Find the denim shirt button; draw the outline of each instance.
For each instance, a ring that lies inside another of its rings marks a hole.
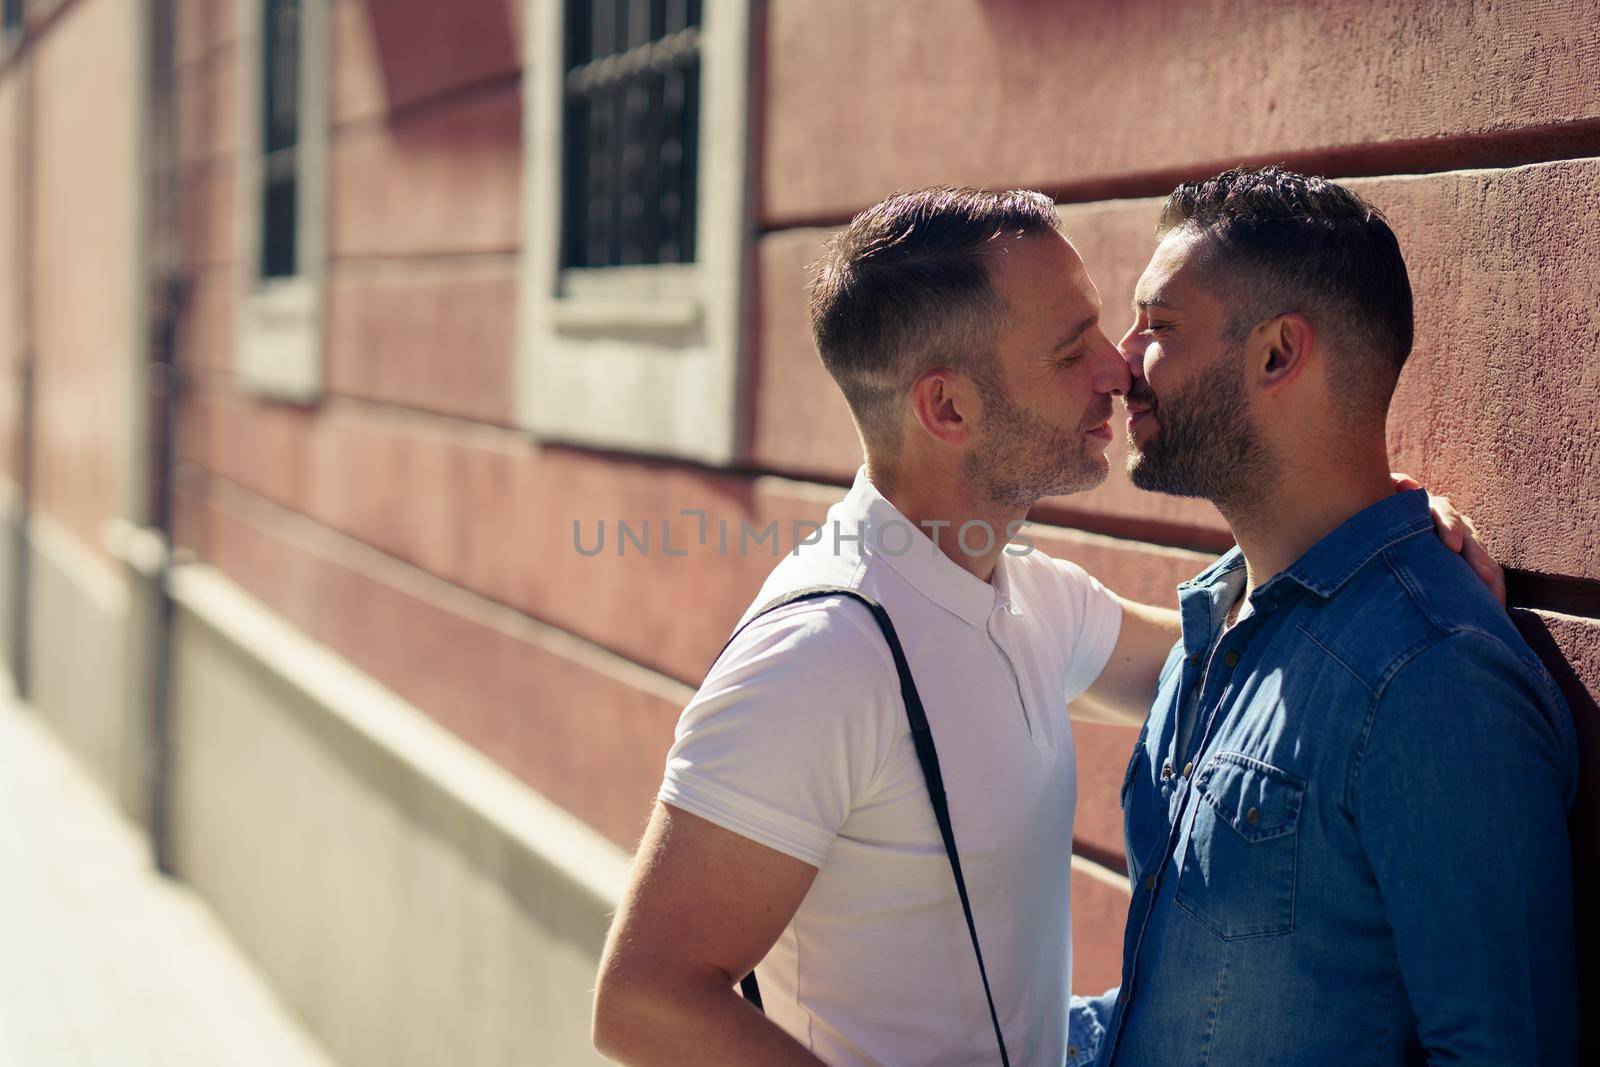
[[[1186,763],[1182,773],[1184,778],[1188,778],[1193,775],[1194,765],[1192,761]]]
[[[1252,825],[1258,824],[1260,820],[1260,814],[1258,808],[1252,807],[1246,813],[1246,820]]]
[[[1161,778],[1164,780],[1168,780],[1172,778],[1174,774],[1174,770],[1171,764],[1168,763],[1163,765],[1161,772]]]
[[[1224,656],[1224,661],[1227,667],[1231,668],[1236,667],[1239,661],[1240,657],[1236,650],[1231,650]]]
[[[1146,875],[1143,881],[1144,888],[1149,891],[1154,891],[1156,884],[1156,878],[1152,875]]]

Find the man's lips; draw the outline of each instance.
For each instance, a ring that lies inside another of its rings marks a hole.
[[[1125,406],[1128,412],[1127,425],[1128,430],[1131,434],[1136,428],[1147,426],[1154,421],[1153,409],[1150,405],[1137,402],[1127,402]]]
[[[1112,429],[1110,423],[1113,413],[1113,408],[1108,404],[1100,414],[1100,418],[1095,425],[1091,426],[1083,431],[1084,435],[1098,440],[1109,441],[1112,437]]]

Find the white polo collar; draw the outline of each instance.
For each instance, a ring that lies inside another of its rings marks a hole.
[[[849,493],[839,505],[837,515],[846,528],[859,526],[863,534],[861,552],[882,560],[928,599],[974,627],[984,628],[996,605],[1008,607],[1013,614],[1019,613],[1010,601],[1005,552],[997,559],[993,584],[981,580],[952,561],[924,530],[914,525],[874,487],[862,465]],[[952,527],[936,528],[941,544],[952,544],[959,533]],[[903,527],[885,536],[881,532],[887,524]],[[900,553],[900,546],[909,543],[909,549]]]

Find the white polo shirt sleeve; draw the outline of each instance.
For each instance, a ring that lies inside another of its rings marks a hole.
[[[725,651],[680,717],[658,799],[745,837],[820,868],[839,829],[873,783],[903,725],[898,678],[886,643],[867,610],[840,597],[783,607],[751,623]]]
[[[1122,618],[1121,605],[1109,590],[1076,563],[1052,557],[1057,610],[1052,615],[1063,622],[1064,630],[1057,638],[1068,652],[1063,684],[1067,701],[1075,700],[1095,683],[1109,661],[1120,633]]]

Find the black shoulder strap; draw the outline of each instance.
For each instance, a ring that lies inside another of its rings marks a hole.
[[[856,590],[844,587],[816,586],[794,591],[761,608],[738,628],[723,647],[723,653],[745,627],[767,613],[796,602],[833,597],[843,597],[858,602],[869,610],[889,647],[898,676],[911,734],[962,907],[984,988],[985,995],[1003,1067],[1010,1065],[981,951],[974,918],[955,840],[941,771],[930,727],[903,649],[887,612],[878,602]],[[762,1007],[759,986],[753,972],[741,979],[740,986],[746,999],[758,1009]]]

